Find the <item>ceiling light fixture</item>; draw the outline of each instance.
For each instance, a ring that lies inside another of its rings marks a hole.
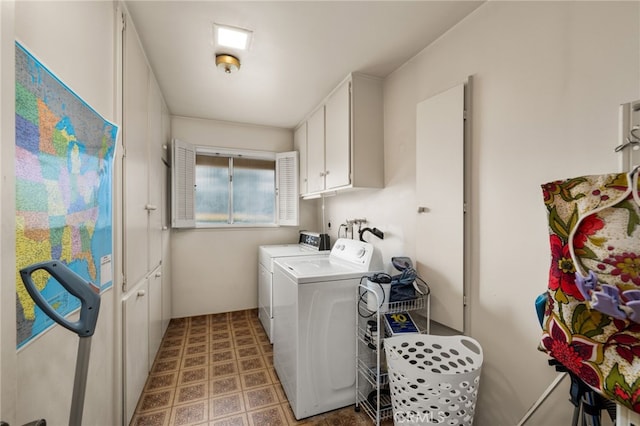
[[[252,35],[252,31],[240,28],[221,25],[219,24],[214,24],[214,30],[215,44],[222,47],[243,50],[248,50]]]
[[[215,58],[216,62],[216,66],[221,70],[228,74],[232,73],[239,70],[240,66],[240,62],[238,58],[234,56],[226,54],[218,54]]]

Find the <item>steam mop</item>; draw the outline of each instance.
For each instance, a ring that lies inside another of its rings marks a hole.
[[[94,333],[99,313],[100,301],[99,289],[91,283],[86,281],[60,261],[49,261],[31,265],[20,270],[21,277],[27,291],[36,304],[48,316],[57,323],[71,331],[79,336],[79,341],[72,399],[69,422],[69,426],[80,426],[82,421],[91,343],[91,339]],[[43,270],[47,272],[61,284],[67,291],[80,300],[81,304],[79,321],[73,322],[68,320],[54,309],[44,298],[32,280],[32,274],[39,270]]]

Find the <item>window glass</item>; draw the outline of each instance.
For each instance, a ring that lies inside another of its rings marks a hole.
[[[233,158],[233,222],[248,224],[254,223],[265,224],[275,223],[275,161],[245,159],[241,158]]]
[[[196,223],[205,225],[210,224],[215,224],[228,223],[229,217],[229,200],[230,190],[229,167],[229,159],[224,157],[211,156],[205,155],[196,155],[196,165],[195,169],[196,175],[195,181],[196,185],[195,198],[195,213]]]
[[[195,216],[197,225],[204,226],[226,224],[275,224],[276,220],[275,191],[275,170],[276,164],[274,160],[263,160],[200,154],[196,154],[196,167]]]

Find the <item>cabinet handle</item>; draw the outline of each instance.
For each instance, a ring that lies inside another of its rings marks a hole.
[[[157,276],[157,278],[162,276],[162,273],[161,272],[157,272],[155,275],[156,278]]]
[[[139,290],[137,293],[137,297],[141,297],[145,296],[146,292],[145,290]]]
[[[320,177],[324,177],[325,175],[325,173],[324,172],[320,172],[319,176],[320,174]]]
[[[146,203],[145,208],[147,211],[157,210],[157,206],[152,204],[147,204]]]
[[[327,175],[331,172],[327,170],[326,172],[325,170],[325,175]]]
[[[427,207],[418,207],[417,209],[417,213],[425,213],[429,212],[429,208]]]

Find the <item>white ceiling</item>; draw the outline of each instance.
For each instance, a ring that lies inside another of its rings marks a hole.
[[[483,3],[479,0],[467,1],[257,1],[136,1],[126,3],[171,113],[176,115],[291,128],[295,126],[314,108],[351,72],[356,71],[379,77],[387,76]],[[253,30],[253,40],[249,51],[238,54],[242,64],[239,72],[229,75],[215,68],[215,54],[226,52],[213,45],[212,26],[213,22]]]

